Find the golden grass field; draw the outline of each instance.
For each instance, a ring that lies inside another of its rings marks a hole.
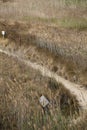
[[[6,51],[14,53],[18,56],[22,57],[22,54],[25,59],[42,66],[46,68],[70,82],[81,85],[86,92],[87,86],[87,0],[80,1],[76,0],[57,0],[51,0],[47,1],[43,0],[25,0],[27,1],[19,0],[0,0],[0,49],[6,50]],[[80,107],[78,102],[75,96],[61,84],[60,84],[53,79],[42,75],[38,70],[35,70],[17,59],[16,57],[9,56],[1,52],[0,53],[0,130],[62,130],[87,130],[87,113],[80,115]],[[42,108],[39,102],[40,95],[45,95],[50,102],[51,102],[46,109],[46,111]],[[5,38],[2,37],[1,32],[3,30],[7,31],[6,32]],[[73,119],[77,119],[75,123]],[[81,119],[79,122],[79,117]]]

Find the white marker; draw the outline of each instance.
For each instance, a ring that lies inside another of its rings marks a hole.
[[[49,102],[46,97],[42,95],[39,100],[39,101],[42,106],[42,107],[46,107],[49,103]]]
[[[6,32],[4,31],[1,32],[3,36],[4,39],[5,37]]]

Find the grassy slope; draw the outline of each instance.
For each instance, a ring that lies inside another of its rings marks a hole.
[[[34,126],[35,128],[35,130],[38,128],[48,129],[61,128],[61,129],[66,127],[67,128],[69,127],[68,120],[65,120],[65,118],[62,114],[66,116],[71,115],[76,113],[77,109],[77,103],[74,96],[73,98],[66,89],[64,89],[62,85],[57,84],[54,80],[51,80],[45,77],[42,77],[39,72],[36,72],[32,69],[25,66],[24,65],[24,64],[18,62],[17,59],[12,59],[12,58],[0,53],[0,61],[1,59],[0,66],[0,97],[2,97],[0,100],[0,117],[1,129],[5,129],[7,130],[9,128],[11,129],[17,127],[22,130],[33,129]],[[51,105],[48,109],[50,114],[44,115],[43,110],[38,102],[39,98],[42,94],[46,96],[51,102]],[[68,106],[64,105],[64,103],[62,104],[60,103],[68,101],[67,100],[68,97],[69,102]],[[65,95],[66,100],[62,99],[62,101],[60,100],[63,93],[63,95]],[[60,108],[62,111],[59,110],[59,105],[60,107]],[[54,115],[54,113],[55,114],[55,118]],[[63,126],[61,124],[62,122]],[[32,118],[31,116],[32,113]],[[58,116],[56,116],[57,115],[58,113]]]
[[[4,25],[2,21],[1,23],[0,30],[5,29],[8,34],[7,35],[7,36],[10,41],[4,42],[6,41],[1,39],[1,45],[5,45],[6,47],[14,50],[19,51],[19,50],[25,53],[26,58],[31,60],[33,62],[37,62],[37,63],[45,66],[51,70],[56,66],[57,68],[56,74],[63,76],[65,78],[67,78],[73,82],[74,82],[74,80],[75,76],[77,80],[75,80],[75,82],[83,84],[86,84],[87,82],[86,77],[87,73],[86,69],[87,65],[87,46],[86,41],[87,43],[87,36],[86,38],[87,33],[86,30],[82,31],[81,31],[62,29],[56,27],[40,24],[34,24],[16,23],[10,23],[4,22]],[[11,44],[8,43],[11,42]],[[48,52],[46,51],[49,50]]]
[[[4,129],[10,128],[11,129],[15,127],[15,125],[21,129],[25,130],[29,129],[30,126],[31,129],[40,129],[47,130],[64,129],[68,129],[67,123],[64,117],[62,117],[60,112],[60,116],[55,115],[59,115],[59,111],[55,109],[54,108],[51,112],[52,114],[50,118],[47,114],[46,116],[48,117],[43,116],[41,108],[38,103],[38,99],[41,94],[46,94],[47,97],[51,98],[52,94],[54,96],[53,89],[52,92],[49,88],[48,89],[46,84],[47,82],[48,84],[47,79],[41,79],[41,75],[30,69],[21,64],[16,60],[10,59],[4,55],[0,53],[0,74],[1,72],[0,81],[0,96],[2,97],[0,101],[0,122]],[[56,39],[57,36],[62,42],[73,44],[74,43],[75,45],[77,41],[82,45],[87,42],[86,41],[87,17],[86,8],[87,4],[87,0],[66,0],[66,4],[63,0],[56,1],[58,0],[52,0],[48,1],[42,0],[26,0],[26,2],[23,0],[14,0],[14,2],[9,3],[11,2],[0,3],[0,18],[7,20],[10,19],[27,21],[29,22],[30,21],[34,23],[41,23],[41,25],[41,26],[34,25],[37,27],[30,29],[31,34],[34,34],[42,38]],[[58,29],[60,32],[61,33],[57,32],[59,34],[55,37],[53,37],[53,34],[57,35],[56,34],[56,28],[50,29],[46,28],[42,26],[44,24],[46,24],[59,27]],[[75,128],[80,130],[84,125],[85,130],[87,126],[86,123],[83,123],[72,129],[76,129]],[[24,38],[23,40],[22,38],[22,42],[26,42],[27,35],[23,35],[26,34],[26,28],[22,35],[20,36]],[[9,28],[6,29],[10,32],[13,28],[13,35],[15,31],[12,26],[7,25]],[[68,29],[67,31],[64,30],[60,31],[59,29],[61,27]],[[20,29],[19,25],[17,25],[16,29],[20,31],[22,33]],[[17,39],[15,40],[18,40],[20,35],[16,33]],[[31,119],[31,115],[32,113],[31,109],[33,110],[33,115]],[[41,88],[41,86],[46,86],[46,88]],[[36,107],[35,103],[37,103],[39,107]],[[38,109],[42,113],[38,114]],[[51,34],[47,36],[46,38],[46,33]],[[37,51],[36,54],[42,54]],[[76,45],[76,52],[78,52],[77,47]],[[25,119],[24,122],[24,126],[23,123],[23,118]],[[22,30],[26,27],[24,26],[25,27],[21,28]],[[15,118],[19,122],[14,122],[16,121]],[[74,29],[74,31],[71,30]],[[30,73],[27,72],[29,71]]]

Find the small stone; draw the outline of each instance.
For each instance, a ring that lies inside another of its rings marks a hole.
[[[43,95],[42,95],[39,100],[40,103],[42,107],[46,107],[49,103],[48,99]]]

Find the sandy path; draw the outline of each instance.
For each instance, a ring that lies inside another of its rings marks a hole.
[[[67,80],[66,80],[60,76],[59,76],[48,69],[36,63],[32,63],[31,61],[27,60],[21,55],[19,55],[19,54],[15,52],[16,53],[12,52],[11,52],[5,49],[1,49],[0,47],[0,52],[5,54],[9,56],[10,58],[10,56],[16,58],[21,62],[22,62],[26,65],[31,67],[36,70],[37,70],[44,76],[51,77],[55,79],[58,83],[62,83],[64,87],[70,91],[71,93],[71,94],[75,95],[78,101],[80,106],[81,106],[82,109],[87,109],[87,92],[85,88],[81,87],[82,86],[71,82]]]

